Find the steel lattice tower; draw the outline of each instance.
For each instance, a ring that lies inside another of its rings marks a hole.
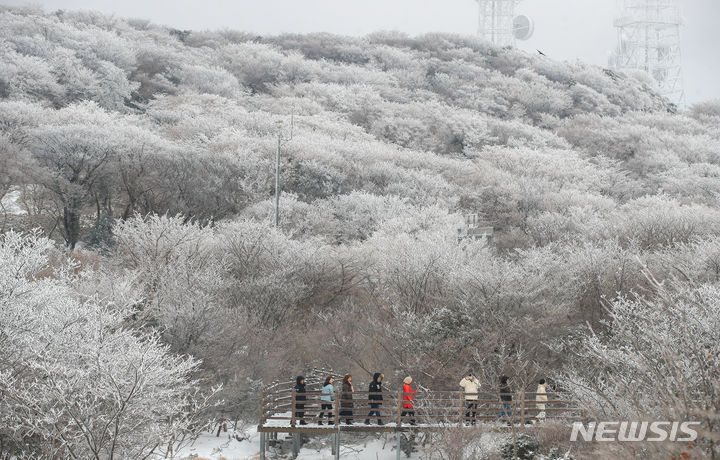
[[[683,89],[681,59],[680,34],[681,19],[678,0],[621,0],[621,12],[615,23],[618,33],[618,47],[616,57],[616,67],[620,69],[637,69],[646,71],[657,81],[659,92],[673,102],[680,103],[683,97]]]
[[[479,5],[479,20],[478,35],[491,43],[501,46],[515,46],[515,41],[513,20],[515,15],[515,8],[520,0],[476,0]]]

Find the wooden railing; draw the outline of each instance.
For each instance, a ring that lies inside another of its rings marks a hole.
[[[501,401],[498,395],[483,393],[471,394],[460,391],[424,391],[413,393],[414,401],[402,401],[405,393],[388,391],[377,393],[355,391],[352,399],[342,400],[340,389],[333,394],[324,394],[317,390],[321,384],[311,382],[306,385],[310,390],[304,393],[298,393],[287,385],[280,384],[265,389],[260,395],[260,426],[290,426],[307,425],[318,426],[320,421],[325,425],[348,425],[348,418],[355,425],[363,425],[367,419],[373,425],[381,423],[398,427],[411,425],[460,425],[493,421],[512,424],[524,424],[536,421],[542,412],[545,419],[561,419],[567,421],[585,421],[585,413],[571,401],[559,394],[547,393],[547,401],[536,401],[537,392],[521,392],[513,394],[511,402]],[[322,401],[322,397],[332,396],[334,401]],[[368,416],[369,412],[379,410],[380,415]],[[403,403],[411,403],[413,408],[404,408]],[[369,398],[382,395],[382,401]],[[376,410],[370,404],[381,404]],[[323,404],[330,405],[325,409],[321,408]],[[351,404],[352,408],[342,406]],[[544,410],[537,406],[544,405]]]

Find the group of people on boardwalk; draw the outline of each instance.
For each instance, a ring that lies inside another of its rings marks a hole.
[[[472,371],[468,371],[459,384],[463,391],[467,411],[464,415],[470,424],[476,424],[481,383]],[[364,424],[370,424],[372,419],[376,417],[378,425],[383,425],[382,416],[380,411],[383,399],[383,391],[382,387],[384,374],[377,372],[368,387],[368,398],[370,409]],[[355,392],[351,374],[346,374],[343,378],[341,386],[339,419],[349,425],[353,424],[354,412],[353,393]],[[323,420],[326,416],[329,424],[334,426],[335,420],[332,404],[335,400],[335,379],[331,376],[327,376],[321,389],[321,408],[318,419],[318,424],[323,426]],[[402,404],[401,418],[409,417],[409,424],[415,425],[414,399],[417,389],[412,389],[413,378],[409,376],[403,379]],[[498,391],[503,410],[497,415],[498,419],[510,420],[512,416],[512,394],[510,378],[504,375],[499,378]],[[298,375],[294,389],[296,394],[295,399],[296,416],[300,421],[300,425],[307,425],[305,418],[306,386],[304,377]],[[543,421],[545,417],[545,407],[548,400],[545,379],[540,379],[535,396],[535,407],[538,411],[535,422]]]

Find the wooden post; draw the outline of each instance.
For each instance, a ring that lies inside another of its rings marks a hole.
[[[525,424],[525,394],[524,390],[522,390],[520,395],[521,399],[521,425],[524,426]]]
[[[341,397],[340,399],[341,394],[340,389],[336,389],[335,400],[335,412],[334,410],[335,425],[338,429],[339,431],[340,421],[339,416],[341,401]]]
[[[460,408],[459,419],[459,423],[461,427],[463,426],[464,418],[464,392],[462,389],[460,392],[460,403],[459,410]]]
[[[296,424],[296,393],[295,389],[292,390],[291,403],[291,426],[295,426]]]
[[[401,426],[402,420],[402,416],[401,416],[403,405],[403,399],[404,393],[402,390],[398,391],[398,396],[397,417],[397,427]]]
[[[261,390],[259,396],[259,425],[262,426],[264,425],[264,403],[263,390]]]

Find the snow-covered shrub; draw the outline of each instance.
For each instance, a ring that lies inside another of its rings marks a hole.
[[[510,460],[534,460],[537,454],[540,446],[536,438],[528,433],[520,433],[515,437],[509,436],[501,448],[501,454],[503,459]]]
[[[682,204],[676,200],[661,195],[644,197],[630,202],[621,207],[619,214],[613,218],[610,225],[599,231],[606,232],[611,232],[624,240],[629,240],[635,242],[642,248],[652,248],[676,245],[680,243],[687,243],[697,238],[717,235],[720,222],[720,213],[714,209],[704,205],[694,204]]]
[[[185,66],[180,70],[179,75],[181,82],[196,90],[201,93],[214,94],[229,98],[235,97],[241,93],[242,89],[236,77],[230,73],[225,69],[218,67],[195,66]]]
[[[695,104],[692,108],[692,113],[695,117],[699,118],[706,117],[720,117],[720,100],[714,100]]]

